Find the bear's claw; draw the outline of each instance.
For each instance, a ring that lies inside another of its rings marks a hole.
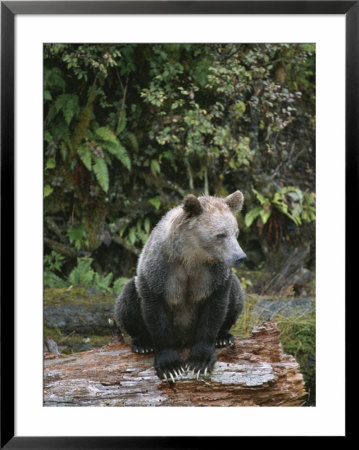
[[[136,353],[144,354],[149,353],[153,353],[154,351],[153,347],[149,345],[142,344],[135,342],[132,341],[131,346],[131,350]]]
[[[193,379],[198,380],[203,377],[204,378],[208,377],[215,362],[215,354],[213,350],[201,347],[201,351],[199,353],[194,350],[185,363],[180,359],[177,352],[170,350],[165,350],[156,354],[155,357],[155,367],[158,377],[163,381],[174,383],[179,380],[188,379],[186,380]]]
[[[210,375],[211,369],[207,366],[203,369],[194,368],[190,367],[190,368],[186,370],[186,374],[188,374],[190,378],[195,378],[198,380],[200,375],[204,377],[206,377]]]
[[[192,376],[194,376],[199,379],[200,374],[206,376],[208,371],[209,373],[213,367],[216,360],[214,349],[212,346],[208,346],[201,344],[202,345],[197,345],[192,348],[190,354],[187,359],[186,363],[186,367],[188,367],[188,370],[193,372]]]
[[[172,371],[175,373],[170,372],[170,371],[166,373],[166,372],[163,373],[163,377],[162,380],[170,382],[175,383],[176,379],[183,378],[182,376],[182,372],[178,372],[174,370]],[[167,375],[168,373],[168,377]]]
[[[204,370],[198,369],[190,368],[188,364],[183,369],[182,365],[179,369],[170,371],[163,372],[161,379],[162,380],[170,383],[174,383],[179,380],[188,379],[194,379],[198,380],[202,377],[205,378],[209,376],[211,371],[207,366]]]
[[[162,380],[175,382],[175,378],[180,379],[181,369],[183,363],[176,350],[167,349],[155,353],[155,367],[158,377]]]
[[[232,346],[230,347],[235,348],[234,337],[232,334],[228,333],[224,336],[222,336],[217,339],[215,344],[217,348],[222,348],[228,346]]]

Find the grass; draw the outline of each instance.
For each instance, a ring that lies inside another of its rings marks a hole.
[[[287,317],[280,314],[273,315],[273,319],[277,324],[280,331],[279,337],[284,353],[293,355],[299,364],[306,384],[306,388],[309,395],[307,406],[315,406],[315,352],[316,330],[316,316],[315,312],[309,312],[301,315],[295,315]],[[252,312],[253,308],[259,300],[256,296],[247,295],[245,305],[241,316],[238,322],[231,330],[234,335],[238,337],[245,337],[250,335],[253,328],[263,322],[263,318]]]

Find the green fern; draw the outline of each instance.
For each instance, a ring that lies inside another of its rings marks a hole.
[[[113,285],[112,292],[113,290],[113,294],[118,295],[122,292],[124,285],[127,283],[128,279],[129,278],[121,277],[117,279],[116,279]]]
[[[247,213],[245,216],[245,224],[248,229],[251,226],[255,219],[260,216],[262,210],[263,210],[262,206],[258,206],[247,212]]]
[[[74,117],[78,117],[80,109],[79,107],[79,103],[78,96],[76,95],[70,95],[72,96],[68,98],[68,100],[64,106],[63,111],[63,115],[68,126]]]
[[[66,83],[63,77],[63,74],[61,70],[57,67],[53,67],[51,68],[46,68],[46,70],[44,70],[44,86],[45,86],[52,89],[56,88],[62,90],[60,91],[64,92],[66,88]]]
[[[46,288],[62,288],[67,287],[68,284],[62,279],[58,276],[52,272],[45,270],[44,273],[43,281],[45,289]]]
[[[92,170],[92,157],[91,150],[85,145],[80,145],[77,150],[77,152],[81,160],[87,169],[90,171]]]
[[[74,286],[78,285],[85,286],[92,286],[102,291],[106,291],[112,294],[119,295],[122,290],[124,285],[128,280],[128,278],[120,277],[114,281],[112,287],[113,276],[112,272],[105,275],[100,274],[94,271],[91,267],[94,258],[86,258],[77,258],[77,266],[73,269],[68,278],[68,282],[64,281],[52,274],[46,278],[46,282],[50,285],[58,285],[58,287],[63,287],[69,285],[69,284]]]
[[[131,161],[127,153],[125,148],[117,141],[117,143],[116,144],[112,142],[108,141],[102,144],[105,149],[110,153],[116,157],[130,172],[131,168]]]
[[[160,173],[161,170],[159,162],[157,160],[153,159],[151,162],[151,171],[153,174],[155,176]]]
[[[146,225],[144,230],[143,228],[142,228],[144,224],[142,219],[138,219],[136,227],[136,232],[137,236],[143,245],[145,244],[149,236],[149,232],[147,231],[146,230]],[[149,230],[149,227],[148,228]]]
[[[109,174],[107,165],[104,159],[96,157],[94,157],[94,161],[93,170],[95,174],[97,180],[103,190],[107,193],[109,188]]]
[[[55,104],[55,108],[58,113],[61,110],[66,122],[68,126],[74,117],[78,117],[80,111],[79,102],[78,96],[74,94],[62,94],[57,97]]]
[[[71,227],[67,229],[67,233],[71,244],[74,244],[76,249],[79,250],[81,249],[81,246],[84,238],[86,238],[86,232],[85,228],[83,224],[82,224],[77,227]]]
[[[95,273],[91,267],[93,260],[92,258],[77,258],[77,265],[72,271],[69,276],[69,281],[71,285],[86,285],[84,286],[92,285],[93,283]]]
[[[95,273],[93,282],[94,286],[101,290],[104,290],[111,293],[112,291],[113,290],[109,287],[112,281],[113,275],[114,274],[110,273],[105,276],[98,273]]]
[[[115,135],[109,128],[110,127],[100,127],[96,129],[95,130],[95,134],[100,138],[105,141],[111,142],[115,144],[119,143]]]
[[[137,138],[135,134],[131,132],[128,132],[127,134],[127,138],[130,142],[132,147],[135,152],[138,152],[139,148],[139,144]]]
[[[131,245],[133,245],[135,244],[137,240],[136,227],[131,227],[129,231],[127,239],[128,239]]]
[[[126,125],[127,119],[125,111],[123,111],[122,115],[120,115],[116,131],[118,136],[123,130],[124,130]]]

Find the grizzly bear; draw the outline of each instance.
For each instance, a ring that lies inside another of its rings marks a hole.
[[[183,203],[168,212],[154,228],[139,257],[136,276],[128,281],[117,301],[115,309],[115,318],[120,330],[127,332],[132,338],[132,350],[139,353],[148,353],[154,351],[156,372],[160,379],[173,380],[186,371],[192,371],[197,377],[211,371],[216,360],[215,347],[234,345],[234,339],[229,330],[235,323],[243,308],[243,293],[238,279],[231,270],[232,267],[239,267],[246,257],[237,240],[238,228],[235,213],[241,209],[243,204],[243,195],[239,190],[223,199],[211,196],[203,196],[198,198],[191,194],[186,196]],[[186,362],[182,360],[178,351],[186,346],[190,348]]]

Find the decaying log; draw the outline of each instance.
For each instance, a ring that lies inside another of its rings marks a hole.
[[[306,394],[303,380],[298,364],[292,356],[284,355],[278,337],[279,331],[275,323],[268,321],[254,328],[251,337],[235,339],[236,348],[226,348],[217,350],[217,361],[210,377],[195,380],[189,374],[173,383],[160,381],[155,373],[153,365],[153,355],[142,355],[131,352],[128,344],[114,342],[102,348],[67,356],[45,354],[44,371],[44,406],[298,406],[304,403]]]

